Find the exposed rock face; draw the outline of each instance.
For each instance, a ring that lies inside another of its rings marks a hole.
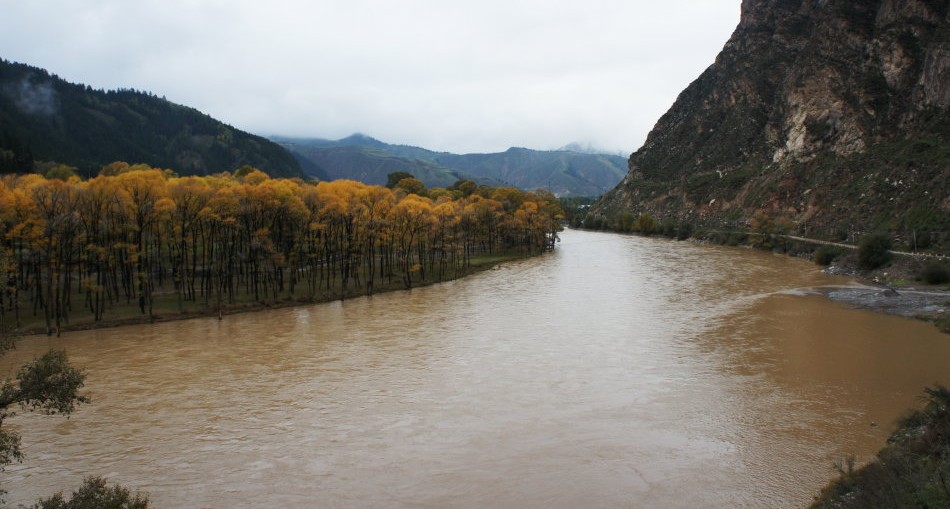
[[[758,209],[794,220],[802,233],[824,233],[845,227],[849,229],[880,227],[898,232],[920,229],[947,232],[950,207],[950,114],[950,2],[942,0],[743,0],[741,22],[713,64],[681,94],[673,106],[658,122],[642,148],[630,157],[628,176],[591,210],[610,219],[623,212],[648,212],[660,218],[713,224],[749,218]]]

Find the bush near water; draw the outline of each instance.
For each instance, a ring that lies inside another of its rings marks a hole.
[[[950,390],[940,385],[925,389],[926,406],[901,420],[899,429],[890,436],[886,447],[878,453],[877,458],[861,468],[856,469],[854,459],[848,458],[835,463],[840,477],[823,490],[810,509],[950,508]]]

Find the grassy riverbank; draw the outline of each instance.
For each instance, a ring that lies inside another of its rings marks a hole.
[[[950,508],[950,391],[945,387],[926,388],[927,401],[926,406],[901,420],[899,428],[891,436],[886,447],[879,452],[876,459],[863,467],[855,468],[853,459],[847,459],[836,464],[840,477],[824,489],[810,509]]]
[[[338,280],[311,295],[305,285],[299,285],[295,293],[283,292],[276,296],[262,301],[245,292],[237,292],[234,303],[223,302],[219,307],[212,299],[180,300],[175,291],[155,294],[152,317],[142,313],[135,301],[118,303],[109,308],[105,319],[96,322],[89,313],[77,313],[69,323],[60,327],[60,332],[103,328],[233,314],[296,306],[308,305],[360,297],[368,295],[366,286],[350,283],[345,292]],[[421,287],[462,278],[482,271],[491,269],[499,264],[530,257],[520,252],[514,251],[473,257],[469,261],[469,265],[454,273],[448,272],[440,278],[431,274],[424,278],[419,274],[413,275],[412,288]],[[21,335],[46,334],[45,320],[41,312],[36,315],[24,312],[17,332]],[[402,274],[396,274],[392,278],[376,279],[372,295],[397,291],[407,291]]]

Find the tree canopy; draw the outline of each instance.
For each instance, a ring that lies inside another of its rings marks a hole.
[[[21,438],[17,432],[3,428],[4,421],[15,415],[18,408],[43,412],[47,414],[71,414],[78,404],[89,402],[88,398],[77,394],[84,384],[85,373],[69,364],[66,354],[61,351],[51,351],[41,357],[21,367],[15,379],[4,381],[0,390],[0,470],[12,463],[22,461],[23,454],[20,448]],[[0,496],[5,492],[0,489]]]
[[[455,277],[476,256],[514,250],[529,255],[552,248],[562,215],[557,201],[549,192],[530,193],[511,188],[427,190],[414,179],[401,179],[393,189],[346,180],[312,183],[297,179],[274,179],[254,167],[202,177],[180,177],[168,170],[117,162],[104,166],[98,176],[87,180],[58,173],[55,179],[36,174],[2,176],[0,180],[0,322],[19,326],[24,317],[41,317],[48,333],[55,333],[81,312],[101,321],[118,305],[136,305],[144,316],[153,317],[156,295],[176,295],[179,304],[194,302],[219,309],[242,299],[263,304],[281,299],[313,300],[318,293],[337,292],[342,296],[356,289],[373,294],[379,281],[401,281],[409,288],[417,281]]]

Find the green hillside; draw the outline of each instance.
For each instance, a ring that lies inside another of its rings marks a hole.
[[[386,185],[387,175],[396,172],[405,172],[410,173],[430,187],[448,187],[459,180],[473,180],[480,184],[495,185],[500,184],[492,179],[481,178],[471,174],[442,166],[430,160],[398,156],[384,149],[368,145],[358,145],[348,144],[352,137],[336,143],[323,140],[305,140],[277,139],[281,145],[297,157],[305,168],[318,168],[322,172],[307,171],[311,176],[325,180],[346,179],[354,180],[373,185]]]
[[[119,160],[175,170],[181,174],[206,174],[233,170],[245,165],[257,167],[275,177],[304,176],[299,164],[288,152],[269,140],[238,130],[192,108],[179,105],[145,92],[130,90],[105,91],[67,82],[45,70],[0,59],[0,171],[27,171],[31,161],[53,161],[78,167],[81,173],[91,174],[107,163]]]

